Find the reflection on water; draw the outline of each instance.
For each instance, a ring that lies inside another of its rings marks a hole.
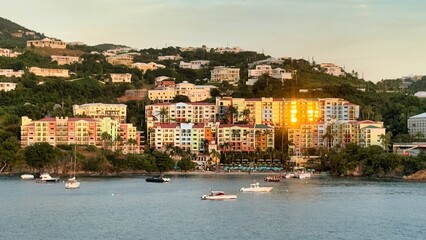
[[[290,179],[279,182],[263,182],[264,175],[246,175],[197,175],[171,176],[172,182],[163,184],[146,183],[144,177],[124,178],[81,178],[81,188],[76,190],[65,190],[63,183],[53,184],[37,184],[33,181],[24,181],[16,177],[0,177],[0,239],[191,239],[385,239],[423,239],[426,234],[424,210],[426,206],[426,183],[361,179],[335,178],[327,176],[318,176],[308,179]],[[236,201],[201,201],[200,197],[211,189],[239,195]],[[238,190],[256,181],[275,188],[269,193],[243,193]]]

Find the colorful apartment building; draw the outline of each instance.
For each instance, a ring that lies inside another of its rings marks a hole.
[[[192,123],[215,123],[215,118],[216,112],[214,103],[198,102],[189,102],[187,103],[157,103],[145,106],[145,111],[147,126],[148,129],[162,123],[185,123],[183,122]]]
[[[211,72],[211,77],[210,81],[213,82],[220,83],[224,82],[228,82],[233,85],[236,85],[240,79],[240,69],[238,68],[230,68],[222,66],[218,66],[220,67],[215,67]]]
[[[52,61],[56,61],[58,65],[67,65],[75,63],[77,63],[81,62],[81,59],[79,57],[75,56],[66,56],[56,55],[52,55],[51,58]]]
[[[108,117],[121,123],[126,123],[126,117],[127,105],[123,104],[115,104],[93,103],[88,103],[90,104],[77,105],[73,105],[73,116],[83,116],[92,118],[100,120]]]
[[[163,150],[170,146],[178,147],[184,150],[189,150],[192,152],[204,152],[207,150],[208,142],[213,141],[212,127],[206,124],[198,123],[168,123],[164,124],[160,124],[151,129],[149,133],[149,142],[151,147],[154,147],[159,150],[161,149]]]
[[[7,92],[15,89],[17,84],[16,83],[8,82],[0,82],[0,91],[4,91]]]
[[[12,69],[0,69],[0,76],[11,77],[22,77],[24,73],[24,71],[22,70],[15,71]]]
[[[49,77],[61,77],[68,78],[69,76],[69,70],[67,69],[51,69],[34,67],[30,67],[29,72],[35,74],[36,76]]]
[[[112,73],[110,74],[111,82],[114,83],[131,83],[132,74],[128,73],[122,73],[124,74],[116,73]]]
[[[294,146],[296,154],[303,154],[307,149],[323,147],[328,148],[339,147],[343,147],[351,143],[366,147],[374,145],[382,146],[381,137],[382,135],[386,134],[386,130],[383,126],[383,122],[366,120],[362,121],[347,121],[342,120],[338,121],[322,122],[306,124],[302,124],[297,127],[288,129],[288,139]]]
[[[305,99],[264,98],[242,98],[222,97],[216,99],[216,104],[219,121],[231,123],[244,122],[269,125],[277,127],[281,126],[292,127],[307,123],[315,123],[319,121],[344,120],[356,120],[359,116],[359,106],[351,103],[343,99],[335,98]]]
[[[269,148],[274,148],[274,127],[258,124],[217,124],[216,136],[217,138],[217,146],[221,152],[234,151],[265,151]]]
[[[60,40],[56,40],[48,38],[45,38],[41,40],[31,40],[27,41],[27,47],[46,48],[52,48],[61,49],[65,49],[67,45],[66,43]]]
[[[134,127],[130,124],[120,124],[118,121],[107,118],[100,120],[89,118],[45,118],[38,120],[33,120],[23,115],[21,129],[21,147],[26,147],[35,143],[46,142],[53,146],[74,144],[81,145],[92,145],[98,147],[108,148],[113,151],[119,150],[125,153],[140,153],[140,133],[136,131],[136,127]],[[106,132],[110,138],[104,138]]]
[[[222,152],[235,151],[255,151],[259,150],[264,151],[274,147],[274,128],[265,125],[243,124],[229,125],[231,124],[215,124],[193,123],[168,123],[164,124],[158,124],[149,131],[150,146],[160,150],[164,150],[169,146],[179,147],[184,150],[189,150],[194,153],[207,152],[210,145],[215,145],[220,146],[218,150]]]

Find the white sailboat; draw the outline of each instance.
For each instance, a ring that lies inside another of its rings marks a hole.
[[[72,164],[73,166],[73,170],[72,177],[68,179],[66,183],[65,184],[65,188],[68,189],[75,189],[80,187],[80,182],[78,182],[75,176],[76,166],[76,146],[74,146],[74,156]]]

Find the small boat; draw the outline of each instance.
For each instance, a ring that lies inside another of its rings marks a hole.
[[[239,190],[242,192],[269,192],[274,188],[272,187],[261,187],[260,188],[259,183],[253,183],[252,185],[251,183],[249,188],[245,188],[243,187]]]
[[[55,182],[59,182],[60,179],[58,178],[54,178],[50,176],[51,175],[47,173],[43,173],[43,175],[42,173],[38,179],[36,179],[37,184],[38,183],[44,183]]]
[[[30,180],[34,179],[34,175],[30,174],[23,174],[22,176],[21,174],[21,179],[26,180]]]
[[[237,199],[237,196],[235,195],[228,195],[226,194],[222,191],[210,191],[210,194],[208,195],[203,195],[201,196],[201,200],[224,200]]]
[[[73,178],[69,178],[65,184],[65,188],[68,189],[75,189],[80,187],[80,182],[77,181],[75,177],[71,177]]]
[[[75,176],[76,166],[76,146],[74,146],[74,158],[71,162],[73,167],[73,174],[71,178],[69,178],[65,184],[65,188],[68,189],[76,189],[80,187],[80,182],[78,182]]]
[[[268,176],[264,178],[264,181],[269,182],[280,182],[281,180],[281,176],[273,175],[272,176]]]
[[[146,182],[154,182],[159,183],[170,182],[170,178],[166,178],[166,177],[159,175],[155,175],[157,176],[154,176],[146,178]]]

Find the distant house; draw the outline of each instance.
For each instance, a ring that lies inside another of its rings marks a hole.
[[[7,57],[16,57],[20,55],[21,53],[13,51],[9,49],[0,48],[0,56]]]
[[[115,73],[111,73],[111,82],[114,83],[131,83],[131,80],[132,74],[128,73],[121,74]]]
[[[65,78],[69,77],[69,70],[67,69],[51,69],[34,67],[30,67],[29,72],[35,74],[36,76],[51,77],[65,77]]]
[[[0,91],[4,91],[7,92],[15,89],[17,84],[16,83],[6,82],[0,82]]]
[[[31,40],[27,41],[27,47],[48,48],[65,49],[67,45],[66,43],[60,40],[54,40],[49,38],[45,38],[41,40]]]
[[[174,85],[171,87],[174,87],[175,83],[175,78],[173,78],[166,76],[160,76],[155,78],[155,86],[158,87],[166,86],[167,84],[167,86]]]
[[[205,60],[195,60],[193,61],[187,62],[181,61],[179,65],[180,68],[187,69],[193,69],[195,70],[204,68],[208,66],[210,62],[211,61]]]
[[[133,62],[133,59],[134,55],[130,54],[121,54],[119,55],[111,56],[106,58],[107,62],[113,65],[118,65],[131,66]]]
[[[23,77],[21,76],[25,73],[24,72],[23,70],[15,71],[12,69],[0,69],[0,76],[11,77]]]
[[[160,61],[171,60],[173,61],[178,60],[183,58],[179,56],[181,55],[167,55],[165,56],[158,56],[158,60]]]
[[[220,83],[225,81],[230,83],[231,84],[236,85],[240,79],[240,69],[238,68],[229,68],[222,66],[218,66],[220,67],[215,67],[211,72],[211,82],[216,82]]]
[[[241,52],[244,50],[239,47],[235,46],[236,47],[219,47],[214,50],[216,53],[220,53],[222,54],[226,52],[237,53]]]
[[[426,98],[426,91],[419,91],[415,93],[414,96],[418,97],[419,98]]]
[[[66,65],[78,62],[82,61],[81,60],[79,57],[73,56],[68,56],[52,55],[51,57],[52,61],[56,61],[58,64],[59,65]]]
[[[136,68],[144,72],[144,73],[148,70],[164,69],[165,67],[164,65],[155,63],[155,62],[144,63],[136,62],[138,63],[133,63],[131,66],[134,68]]]
[[[345,75],[345,74],[342,68],[332,63],[322,63],[321,62],[320,67],[326,71],[324,72],[330,75],[337,76],[337,77]]]

